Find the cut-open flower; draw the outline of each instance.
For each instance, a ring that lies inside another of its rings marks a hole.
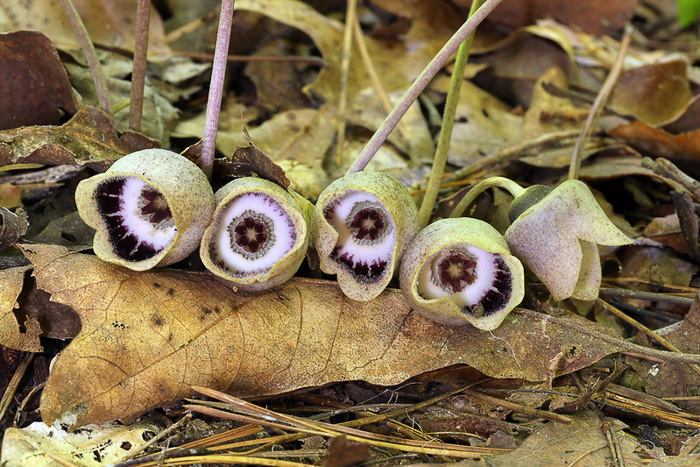
[[[280,285],[292,277],[303,261],[308,245],[308,224],[313,206],[304,198],[294,193],[289,193],[276,184],[264,179],[248,177],[232,181],[217,191],[215,197],[217,204],[213,220],[202,237],[200,253],[203,263],[211,272],[231,282],[237,287],[251,291],[261,291]]]
[[[183,156],[163,149],[148,149],[129,154],[116,161],[107,171],[80,182],[76,190],[76,202],[80,216],[87,224],[96,229],[93,248],[97,256],[106,261],[122,265],[135,270],[143,270],[172,264],[185,258],[197,248],[202,234],[208,224],[214,209],[214,199],[211,187],[205,175],[196,165]]]
[[[492,330],[498,327],[509,312],[522,301],[524,294],[524,274],[523,267],[519,260],[510,254],[504,239],[493,227],[482,221],[470,218],[440,219],[419,232],[405,253],[401,262],[400,277],[401,290],[408,304],[429,318],[446,324],[457,325],[469,323],[482,330]]]
[[[379,295],[390,281],[406,247],[418,230],[418,216],[417,209],[406,187],[398,180],[388,175],[377,172],[357,172],[345,176],[331,183],[320,195],[314,211],[312,222],[312,233],[313,243],[319,256],[321,269],[328,274],[336,274],[341,289],[345,295],[354,300],[367,301]]]
[[[504,235],[512,252],[543,282],[555,299],[561,300],[571,297],[584,300],[597,299],[601,280],[601,269],[597,245],[613,246],[631,244],[632,240],[619,230],[608,218],[595,199],[589,188],[579,180],[567,180],[518,215]]]

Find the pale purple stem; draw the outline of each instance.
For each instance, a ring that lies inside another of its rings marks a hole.
[[[106,79],[96,54],[95,48],[90,38],[87,30],[79,14],[70,0],[58,0],[71,26],[77,37],[79,43],[84,54],[93,79],[99,104],[105,112],[110,112],[110,104]]]
[[[348,174],[360,171],[364,169],[406,112],[436,74],[444,65],[465,39],[502,0],[488,0],[480,9],[462,25],[435,56],[404,94],[401,99],[374,134],[347,172]]]
[[[213,65],[205,119],[205,125],[201,151],[201,167],[207,177],[211,179],[218,123],[222,100],[230,37],[235,0],[222,0]]]
[[[146,67],[148,44],[148,37],[150,13],[150,0],[138,0],[137,10],[136,35],[133,64],[131,93],[129,123],[130,128],[136,131],[141,131],[142,112],[144,97]]]

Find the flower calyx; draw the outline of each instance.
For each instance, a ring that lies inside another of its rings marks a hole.
[[[562,300],[570,297],[583,300],[592,300],[598,297],[602,275],[597,245],[620,246],[634,242],[612,223],[595,199],[588,186],[578,180],[567,180],[517,215],[504,235],[512,252],[543,282],[555,299]],[[527,191],[515,199],[514,205],[520,196],[526,195]]]
[[[214,195],[208,180],[198,166],[179,154],[162,149],[146,149],[129,154],[119,159],[104,173],[96,175],[80,182],[75,195],[79,214],[85,222],[96,230],[93,246],[96,255],[106,261],[118,264],[134,270],[142,270],[170,265],[185,258],[195,250],[214,209]]]
[[[485,222],[471,218],[454,218],[439,220],[429,225],[416,236],[402,258],[400,272],[400,283],[402,292],[408,304],[432,320],[451,325],[470,324],[481,330],[492,330],[498,327],[512,309],[520,303],[524,296],[524,270],[519,260],[511,255],[504,239],[495,229]]]
[[[379,172],[363,171],[346,175],[330,184],[320,195],[312,216],[312,240],[320,260],[320,267],[323,272],[336,275],[341,289],[345,295],[354,300],[367,301],[379,295],[387,285],[398,268],[401,255],[418,230],[418,211],[407,189],[399,180]]]
[[[217,206],[211,223],[205,231],[201,241],[200,255],[203,263],[208,270],[244,291],[262,291],[281,285],[294,275],[304,259],[309,241],[309,223],[313,206],[307,200],[293,192],[288,192],[276,184],[267,180],[253,177],[244,177],[230,182],[219,190],[215,196]]]

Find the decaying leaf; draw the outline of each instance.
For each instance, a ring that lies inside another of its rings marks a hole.
[[[283,170],[261,151],[250,141],[249,146],[237,148],[231,158],[230,164],[226,164],[226,168],[235,170],[235,175],[240,176],[248,176],[255,174],[260,177],[276,183],[286,189],[289,187],[290,182]]]
[[[661,128],[655,127],[638,120],[619,126],[607,132],[610,136],[624,140],[633,147],[642,151],[653,154],[657,157],[664,157],[674,159],[684,159],[696,161],[700,158],[700,129],[674,134],[668,132]]]
[[[133,131],[122,131],[117,128],[109,115],[94,107],[82,107],[71,120],[60,126],[36,126],[0,131],[0,164],[6,165],[12,163],[35,163],[51,165],[72,164],[85,164],[104,169],[121,156],[142,149],[159,147],[160,143]]]
[[[691,92],[686,70],[688,65],[684,59],[675,59],[633,68],[622,73],[611,95],[609,104],[612,109],[621,114],[632,114],[642,121],[653,125],[661,123],[670,119],[682,111],[691,97]]]
[[[571,465],[592,467],[604,465],[615,465],[611,460],[611,447],[605,431],[612,433],[620,455],[622,455],[626,465],[645,466],[642,458],[636,452],[640,445],[622,432],[628,426],[619,420],[607,418],[608,430],[606,430],[600,418],[591,410],[570,416],[575,421],[571,425],[548,423],[526,439],[518,448],[509,453],[490,456],[484,459],[484,464],[490,466]]]
[[[18,239],[26,233],[28,227],[28,223],[25,212],[24,215],[16,214],[5,208],[0,207],[0,251],[16,243]]]
[[[72,0],[84,22],[92,40],[97,44],[122,48],[133,51],[136,21],[135,16],[137,0]],[[42,30],[59,48],[74,49],[80,48],[76,37],[59,3],[51,0],[35,0],[28,2],[19,2],[12,0],[0,0],[0,9],[6,14],[1,17],[0,29],[13,31],[22,30]],[[155,8],[151,7],[149,38],[149,51],[168,56],[170,51],[165,41],[162,21]]]
[[[19,324],[15,315],[15,305],[23,287],[25,274],[30,268],[25,266],[0,270],[0,345],[13,349],[40,353],[43,349],[38,339],[41,332],[40,326],[37,320],[31,319]],[[24,329],[23,333],[20,324]]]
[[[584,367],[606,355],[620,350],[616,345],[596,340],[530,313],[513,313],[499,329],[485,333],[468,326],[453,328],[431,322],[406,307],[398,291],[386,292],[371,302],[357,303],[344,298],[335,282],[297,279],[277,291],[257,296],[238,294],[209,274],[170,270],[135,272],[102,262],[93,256],[73,253],[59,246],[25,245],[25,254],[32,260],[38,287],[53,295],[51,299],[73,308],[82,318],[82,331],[58,357],[42,394],[41,417],[49,424],[65,411],[78,409],[78,424],[134,418],[148,409],[192,394],[191,386],[196,385],[224,390],[241,397],[276,394],[335,381],[362,380],[381,385],[396,384],[418,374],[456,364],[467,364],[492,377],[544,381]],[[597,326],[578,317],[567,317],[580,325]]]
[[[50,427],[40,422],[36,422],[25,428],[8,428],[4,434],[0,456],[6,465],[30,465],[37,466],[59,465],[60,461],[84,467],[95,467],[114,463],[136,451],[148,440],[160,431],[154,423],[147,421],[141,421],[130,426],[110,425],[85,427],[72,433],[55,426]]]
[[[12,110],[0,112],[0,129],[16,128],[21,126],[59,124],[65,115],[72,115],[78,110],[67,74],[54,47],[46,36],[37,31],[19,31],[17,32],[0,34],[0,81],[2,88],[0,95],[0,109]]]
[[[646,383],[646,392],[662,398],[667,397],[697,396],[700,389],[700,371],[697,366],[679,365],[672,363],[660,364],[656,362],[632,359],[632,365]],[[683,321],[658,331],[662,335],[666,338],[683,352],[700,352],[700,301],[697,296],[694,302]],[[700,402],[690,398],[686,401],[682,400],[674,402],[686,410],[696,414],[700,407]]]
[[[510,0],[498,6],[490,20],[512,27],[535,23],[537,19],[553,18],[562,23],[576,27],[590,34],[612,34],[623,27],[625,19],[631,18],[639,0],[619,0],[614,2],[605,0],[591,0],[585,3],[565,0]]]

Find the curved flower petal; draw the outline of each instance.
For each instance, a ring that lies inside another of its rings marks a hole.
[[[519,260],[511,255],[504,239],[495,229],[485,222],[471,218],[451,218],[437,221],[422,230],[411,243],[402,259],[400,273],[401,290],[407,302],[421,313],[436,321],[454,325],[469,323],[482,330],[492,330],[498,327],[510,311],[521,302],[524,296],[524,270]]]

